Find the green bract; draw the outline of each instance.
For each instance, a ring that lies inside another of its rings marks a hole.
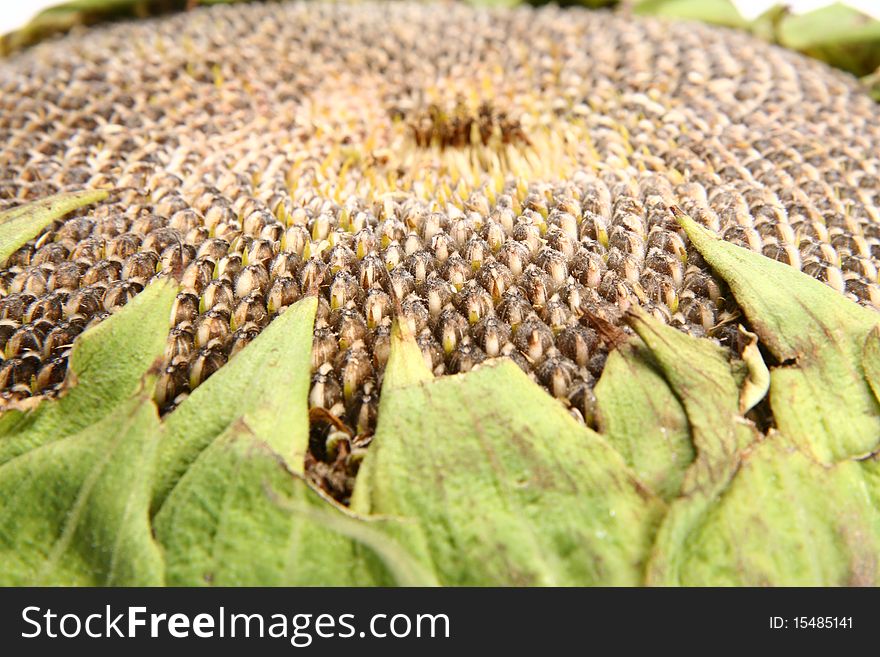
[[[381,387],[377,425],[356,481],[350,509],[334,501],[307,478],[306,459],[310,445],[309,393],[318,298],[303,296],[163,418],[153,400],[177,288],[169,277],[153,282],[120,309],[76,338],[63,388],[56,399],[17,403],[0,418],[0,585],[878,585],[880,575],[880,316],[794,268],[728,243],[673,206],[681,232],[732,294],[742,312],[741,347],[736,352],[669,327],[637,307],[624,317],[633,332],[618,340],[595,387],[595,427],[590,429],[507,358],[488,359],[462,374],[435,377],[406,321],[394,321]],[[877,25],[840,6],[798,18],[776,7],[749,26],[728,0],[645,0],[634,5],[638,12],[704,20],[745,29],[857,72],[872,64],[879,34]],[[0,263],[66,214],[108,197],[104,190],[53,196],[0,214]],[[81,0],[43,13],[33,25],[4,41],[4,48],[17,50],[61,29],[154,10],[152,3],[135,0]],[[385,291],[373,310],[386,321],[404,308]],[[291,284],[289,301],[306,291]],[[511,6],[517,1],[497,0],[480,4]],[[326,282],[315,271],[311,287]],[[370,275],[387,274],[379,263]]]
[[[605,440],[576,421],[511,362],[505,359],[463,375],[432,379],[413,338],[396,335],[381,397],[377,432],[358,478],[353,503],[355,511],[404,518],[410,546],[445,585],[493,585],[638,584],[654,528],[664,505],[641,484]]]
[[[309,432],[307,404],[312,331],[317,303],[315,297],[307,297],[283,313],[247,349],[247,356],[240,358],[236,357],[196,390],[173,412],[165,420],[166,437],[159,450],[160,469],[154,489],[154,508],[158,509],[165,497],[186,469],[211,442],[236,420],[243,419],[254,435],[272,448],[293,472],[302,473]]]
[[[101,201],[107,197],[108,192],[98,190],[59,194],[14,208],[0,213],[0,266],[4,263],[11,255],[23,245],[40,234],[45,227],[76,209]]]

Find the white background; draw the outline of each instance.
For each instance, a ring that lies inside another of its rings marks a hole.
[[[48,6],[59,4],[62,0],[0,0],[0,35],[19,27],[40,10]],[[743,15],[748,18],[753,18],[769,7],[777,4],[778,0],[733,0]],[[848,5],[880,18],[880,0],[842,0]],[[835,0],[787,0],[787,4],[796,11],[801,12],[806,11],[831,4]]]

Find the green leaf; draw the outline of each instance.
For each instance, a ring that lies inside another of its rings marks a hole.
[[[880,509],[880,454],[874,454],[873,456],[858,462],[862,470],[862,474],[864,478],[874,510]]]
[[[748,363],[728,362],[724,351],[707,340],[691,338],[659,322],[637,310],[630,323],[651,350],[653,358],[687,411],[698,456],[685,476],[681,497],[673,501],[658,533],[647,573],[649,585],[874,585],[878,580],[877,556],[880,552],[880,516],[876,483],[867,478],[867,466],[848,460],[828,466],[818,462],[804,449],[776,430],[759,441],[756,429],[739,415],[766,385],[766,369],[754,343],[743,353]],[[773,305],[770,289],[783,289],[794,297],[801,293],[797,280],[776,281],[760,268],[765,258],[748,253],[747,261],[725,260],[726,254],[744,251],[725,243],[719,245],[706,231],[679,217],[696,247],[728,282],[742,305],[737,286],[770,285],[759,302]],[[796,333],[764,307],[756,311],[763,322],[781,321],[784,329],[780,334],[757,332],[775,339],[777,346]],[[771,383],[780,371],[802,373],[803,363],[775,369],[770,374]],[[811,400],[804,395],[790,414],[802,413]],[[865,359],[872,359],[878,346],[869,341],[865,347]],[[783,274],[806,279],[811,289],[815,281],[789,268]],[[821,316],[821,304],[812,305],[816,317]]]
[[[731,0],[639,0],[635,3],[634,10],[636,14],[649,15],[692,20],[732,27],[743,27],[747,24]]]
[[[868,75],[880,67],[880,21],[841,3],[835,3],[805,14],[789,14],[780,21],[777,32],[779,44],[794,49],[860,76]]]
[[[866,338],[863,353],[862,361],[866,379],[872,391],[877,399],[880,400],[880,326],[875,326],[868,334]]]
[[[756,36],[771,43],[779,43],[779,27],[781,23],[791,12],[789,6],[782,4],[778,4],[773,6],[766,10],[753,20],[749,25],[749,30]]]
[[[202,452],[170,494],[155,520],[156,535],[166,551],[168,585],[353,586],[433,583],[429,575],[387,536],[363,520],[351,517],[309,487],[301,477],[291,472],[277,454],[255,437],[244,423],[236,423]]]
[[[599,412],[600,433],[622,456],[638,477],[667,501],[679,495],[684,474],[694,458],[695,452],[690,436],[690,430],[684,409],[652,362],[650,354],[644,346],[633,341],[619,348],[610,354],[595,390]]]
[[[73,435],[108,415],[117,405],[131,396],[142,386],[145,373],[161,358],[167,338],[170,311],[175,297],[175,287],[169,281],[154,282],[111,317],[80,335],[75,341],[68,368],[67,391],[60,399],[42,402],[29,412],[8,411],[0,415],[0,465],[36,447]]]
[[[780,363],[794,362],[793,366],[774,368],[771,373],[770,402],[778,428],[820,462],[829,463],[870,453],[877,449],[880,432],[880,407],[866,380],[862,363],[863,349],[867,335],[880,321],[880,315],[848,300],[826,285],[784,264],[721,240],[678,210],[677,218],[696,248],[718,275],[725,280],[749,321],[751,328]]]
[[[0,56],[4,56],[35,44],[59,33],[67,32],[78,26],[90,26],[110,21],[131,18],[144,18],[170,12],[180,12],[201,5],[226,4],[259,0],[69,0],[49,7],[39,12],[28,24],[0,38]]]
[[[629,320],[631,326],[644,342],[673,391],[685,408],[691,430],[691,439],[698,454],[684,474],[681,487],[681,495],[672,502],[657,535],[647,575],[647,582],[661,585],[677,583],[687,568],[688,549],[693,534],[713,511],[713,504],[729,484],[739,467],[744,450],[756,439],[756,431],[739,413],[741,391],[736,371],[738,367],[729,363],[726,350],[705,339],[696,339],[659,322],[642,310],[633,310]]]
[[[708,340],[694,338],[663,324],[639,309],[630,316],[630,325],[645,343],[670,386],[685,408],[692,433],[692,440],[698,456],[686,473],[682,493],[689,496],[696,490],[708,491],[726,483],[736,466],[740,451],[751,443],[752,436],[739,412],[740,388],[728,358],[727,351]]]
[[[30,240],[36,237],[49,225],[72,211],[105,199],[108,195],[108,191],[98,190],[60,194],[52,196],[0,213],[0,264],[4,263],[9,257]]]
[[[880,66],[878,69],[872,73],[863,77],[860,81],[868,94],[876,101],[880,102]]]
[[[395,322],[392,327],[392,338],[398,347],[391,351],[383,377],[382,386],[382,392],[433,379],[433,374],[426,364],[421,351],[416,342],[412,338],[407,325]]]
[[[4,502],[0,509],[0,585],[59,585],[70,586],[103,585],[143,586],[163,584],[161,554],[151,535],[148,513],[150,482],[160,427],[156,410],[146,393],[118,406],[115,413],[67,438],[45,444],[0,466],[0,497]]]
[[[153,509],[158,510],[168,493],[190,465],[207,446],[236,420],[243,418],[253,433],[280,455],[293,472],[302,473],[309,435],[308,394],[310,383],[312,333],[317,305],[317,297],[306,297],[289,308],[277,318],[251,343],[216,373],[194,390],[184,402],[165,418],[166,434],[159,451],[159,468],[154,490]]]
[[[388,389],[383,386],[376,434],[359,473],[352,502],[354,511],[404,519],[396,534],[445,585],[539,585],[636,584],[641,581],[644,562],[663,505],[628,469],[620,456],[602,438],[579,423],[508,359],[499,359],[466,374],[418,381]],[[408,376],[397,368],[418,368],[415,358],[405,359],[397,352],[412,348],[411,337],[393,339],[386,376],[398,381]]]
[[[704,586],[875,586],[879,583],[880,526],[875,483],[873,505],[871,490],[857,462],[849,461],[826,467],[813,461],[778,434],[773,433],[743,458],[739,470],[729,486],[691,528],[685,540],[677,546],[675,570],[653,571],[648,583],[664,585]]]
[[[434,584],[434,578],[374,523],[352,517],[309,487],[300,475],[308,439],[307,397],[310,380],[311,340],[317,300],[311,296],[289,309],[233,360],[199,388],[165,420],[168,436],[163,444],[162,471],[156,491],[161,505],[155,516],[156,534],[165,549],[169,585],[354,585]],[[417,362],[425,366],[419,350]]]

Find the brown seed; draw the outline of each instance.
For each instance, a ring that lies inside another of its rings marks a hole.
[[[472,269],[477,270],[481,268],[491,253],[489,246],[486,242],[478,237],[474,236],[468,240],[464,250],[464,260],[470,263]]]
[[[455,253],[455,246],[451,238],[446,233],[437,233],[431,240],[431,245],[430,250],[438,263],[443,264],[451,254]]]
[[[296,302],[301,296],[299,287],[295,279],[291,276],[283,276],[274,279],[268,294],[267,301],[267,309],[270,314],[274,314]]]
[[[346,416],[348,424],[359,434],[364,434],[370,432],[377,422],[379,392],[373,381],[367,381],[346,406],[347,410]]]
[[[551,328],[554,334],[557,334],[567,326],[572,323],[575,319],[567,305],[561,301],[550,301],[547,305],[542,308],[538,314],[542,321]]]
[[[177,279],[181,278],[186,266],[196,258],[196,251],[194,247],[181,242],[167,247],[160,255],[157,269],[162,272],[166,272]]]
[[[304,226],[296,225],[288,227],[282,238],[280,245],[282,251],[295,255],[301,258],[304,256],[306,249],[310,242],[310,237],[308,231]]]
[[[592,388],[591,382],[581,380],[572,385],[569,391],[568,398],[569,403],[572,409],[576,410],[586,425],[596,428],[596,408],[597,404],[595,395]]]
[[[537,369],[536,373],[541,384],[545,386],[555,398],[565,398],[569,395],[570,389],[574,380],[577,375],[577,368],[573,363],[563,357],[553,356],[545,359]]]
[[[349,306],[345,308],[333,310],[330,315],[330,324],[336,333],[339,344],[339,349],[343,351],[352,347],[357,343],[362,343],[367,337],[367,325],[362,315],[358,312],[354,306]]]
[[[206,258],[215,263],[228,254],[229,244],[224,240],[216,238],[211,238],[202,242],[197,251],[197,258]]]
[[[192,329],[188,327],[175,327],[170,331],[166,345],[164,356],[165,363],[169,363],[181,359],[188,360],[196,348],[195,339]]]
[[[447,360],[450,373],[464,373],[469,371],[484,361],[487,357],[475,343],[460,343],[456,348],[449,356]]]
[[[133,283],[137,283],[143,286],[156,274],[158,261],[158,255],[150,251],[145,252],[140,252],[129,257],[125,262],[122,268],[122,278],[127,281]]]
[[[463,258],[456,254],[452,254],[445,262],[442,269],[442,275],[445,280],[457,290],[461,289],[465,283],[472,275],[471,268]]]
[[[331,309],[341,308],[347,304],[351,303],[357,305],[361,305],[363,301],[363,290],[354,276],[344,271],[340,271],[334,275],[329,288],[329,298]]]
[[[325,263],[317,258],[310,258],[303,266],[300,271],[300,286],[302,290],[306,292],[322,285],[328,285],[330,281],[328,275],[330,270]]]
[[[362,347],[355,347],[340,353],[341,359],[337,366],[340,371],[344,398],[347,404],[352,400],[362,384],[373,375],[372,360],[369,353]]]
[[[118,281],[109,285],[104,293],[102,300],[103,308],[108,312],[123,306],[144,288],[140,283],[132,281]]]
[[[365,290],[375,287],[387,288],[389,277],[388,272],[379,256],[375,254],[369,254],[363,258],[360,265],[359,280],[361,287]],[[399,278],[403,275],[399,270],[395,270],[395,277]]]
[[[214,266],[212,271],[215,278],[234,282],[242,269],[242,259],[240,255],[236,253],[231,253],[218,260]],[[205,259],[208,263],[212,261],[206,255]]]
[[[406,261],[405,265],[417,284],[424,283],[435,270],[435,260],[432,254],[426,251],[419,251],[409,256]]]
[[[441,313],[438,319],[435,331],[435,335],[443,350],[447,354],[452,353],[461,342],[464,337],[468,335],[469,331],[469,324],[465,318],[452,308],[448,308]]]
[[[373,364],[376,371],[383,371],[390,355],[391,333],[391,322],[389,317],[385,322],[371,330],[369,348],[373,356]]]
[[[258,265],[264,268],[268,268],[272,260],[275,256],[275,252],[273,243],[265,239],[255,239],[250,244],[245,253],[247,257],[242,259],[249,265]]]
[[[380,325],[386,317],[390,317],[392,305],[390,298],[382,289],[374,288],[367,293],[364,305],[365,317],[368,329],[373,329]]]
[[[415,281],[412,275],[402,267],[399,267],[390,273],[388,285],[392,298],[398,300],[406,299],[415,289]]]
[[[513,276],[510,270],[504,265],[499,262],[491,261],[483,265],[477,274],[477,280],[482,287],[496,300],[500,300],[505,292],[513,283]]]
[[[326,363],[332,362],[336,355],[338,348],[338,342],[334,331],[327,326],[316,328],[313,335],[312,358],[312,369],[316,370],[322,365]]]
[[[222,313],[214,310],[211,310],[199,316],[195,323],[194,332],[195,346],[199,348],[204,348],[215,345],[224,348],[231,337],[231,331],[228,317]]]
[[[97,325],[103,321],[110,316],[110,313],[104,310],[101,310],[91,317],[85,325],[83,331],[93,327]]]
[[[176,326],[186,323],[192,323],[199,313],[199,297],[194,294],[186,292],[182,292],[177,294],[171,310],[171,325]]]
[[[259,292],[255,291],[241,298],[241,299],[233,310],[231,324],[233,328],[241,327],[247,324],[252,324],[263,327],[269,322],[269,314],[266,307],[265,299]]]
[[[18,357],[10,358],[0,362],[0,389],[6,389],[18,384],[30,386],[33,378],[36,376],[41,366],[41,362],[38,356],[32,352],[22,352]]]
[[[523,273],[518,283],[518,287],[522,290],[532,307],[539,308],[543,307],[549,300],[554,285],[551,278],[541,270],[534,265],[529,265]]]
[[[43,348],[42,355],[43,359],[49,359],[53,356],[58,356],[62,352],[70,348],[76,338],[82,330],[84,325],[77,322],[63,322],[53,327],[43,338]]]
[[[550,329],[536,317],[532,317],[525,320],[515,329],[513,342],[517,349],[533,363],[541,362],[548,349],[553,346],[553,335]]]
[[[578,325],[574,325],[566,328],[560,332],[556,339],[556,344],[561,353],[566,357],[581,367],[586,366],[593,350],[597,346],[598,337],[593,330]]]
[[[64,222],[58,230],[56,234],[56,241],[72,243],[74,245],[91,237],[94,226],[94,222],[84,217],[75,217]]]
[[[168,248],[174,246],[181,247],[183,243],[181,232],[169,226],[155,230],[144,237],[140,249],[143,252],[150,252],[157,256],[161,254]]]
[[[214,271],[214,264],[209,258],[197,258],[188,265],[184,271],[180,283],[183,290],[197,296],[200,295],[212,278]]]
[[[120,279],[123,267],[119,261],[111,260],[99,260],[86,270],[81,279],[80,284],[84,286],[101,285],[105,287]]]
[[[489,293],[473,281],[469,281],[454,297],[454,304],[461,314],[468,319],[468,322],[472,325],[477,323],[482,319],[494,313],[492,298]]]
[[[282,252],[275,257],[270,265],[269,270],[270,276],[273,280],[282,277],[290,277],[295,279],[299,278],[301,263],[301,259],[294,254]]]
[[[253,324],[247,324],[235,330],[232,336],[232,342],[229,357],[231,358],[241,351],[257,337],[261,330],[260,326]]]
[[[63,244],[51,242],[42,246],[36,250],[31,259],[31,264],[38,266],[46,264],[50,264],[59,265],[66,262],[69,256],[69,251]]]
[[[441,375],[445,372],[444,354],[443,349],[431,333],[426,331],[419,335],[417,339],[417,343],[422,353],[426,365],[433,371],[435,375]]]
[[[141,237],[134,233],[124,233],[107,240],[105,247],[105,256],[109,259],[113,259],[122,262],[137,253],[140,247],[141,241]]]
[[[30,386],[26,384],[16,384],[0,393],[0,410],[3,410],[6,404],[15,404],[32,396],[32,391]],[[0,380],[2,380],[2,372],[0,372]]]
[[[165,367],[157,380],[154,392],[154,400],[160,409],[169,407],[180,394],[189,390],[189,362],[185,359],[180,359]]]
[[[18,328],[11,334],[6,342],[4,350],[4,355],[6,359],[17,357],[26,352],[34,352],[38,353],[42,350],[42,346],[40,336],[34,331],[32,326],[29,323]]]
[[[80,279],[86,270],[86,266],[82,264],[73,262],[64,262],[56,266],[49,279],[49,288],[57,292],[75,290],[80,284]]]
[[[330,409],[342,400],[342,390],[330,363],[324,363],[318,369],[312,377],[311,388],[309,398],[309,404],[310,408],[321,408]]]
[[[56,357],[48,361],[42,366],[37,374],[33,387],[35,392],[44,391],[51,387],[64,381],[68,362],[67,358]]]
[[[231,282],[225,279],[214,279],[205,287],[200,298],[199,308],[199,312],[205,312],[211,310],[225,310],[228,317],[234,304],[234,300],[233,287]]]
[[[189,368],[189,386],[192,391],[226,363],[226,357],[222,351],[216,348],[203,348],[198,351]]]
[[[199,213],[193,209],[189,208],[177,212],[172,215],[169,222],[169,227],[177,232],[179,239],[190,231],[200,226],[202,219]]]
[[[474,326],[473,332],[473,336],[477,343],[488,357],[500,356],[502,347],[510,340],[511,335],[511,331],[509,326],[496,317],[492,316],[487,316]]]
[[[544,248],[539,253],[537,259],[538,264],[549,277],[551,289],[554,291],[565,283],[568,277],[568,270],[565,256],[560,252],[550,248]]]
[[[420,297],[411,292],[403,301],[400,306],[400,319],[408,324],[409,328],[413,335],[417,335],[428,326],[430,315],[425,303]]]
[[[335,275],[341,271],[350,275],[357,272],[358,264],[358,260],[353,251],[349,248],[340,244],[327,251],[325,261],[329,268],[331,274]]]
[[[5,346],[9,339],[20,327],[20,322],[8,319],[0,320],[0,345],[5,351]]]
[[[49,275],[40,267],[34,267],[32,266],[21,272],[14,278],[10,287],[10,292],[31,295],[35,297],[39,297],[49,291]]]
[[[498,317],[512,328],[514,328],[524,321],[533,311],[531,304],[518,287],[510,287],[504,294],[496,309],[496,313]]]
[[[72,292],[66,301],[64,311],[67,317],[78,315],[88,318],[90,318],[103,309],[103,304],[104,288],[98,287],[87,287]]]
[[[28,322],[33,322],[37,320],[42,319],[52,322],[58,322],[62,319],[64,312],[64,303],[66,299],[66,295],[62,292],[53,292],[43,296],[29,306],[26,311],[23,317],[23,321]]]

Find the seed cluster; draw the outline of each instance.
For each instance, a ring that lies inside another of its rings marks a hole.
[[[0,64],[0,210],[64,190],[113,187],[111,200],[57,224],[14,255],[0,272],[0,388],[3,404],[59,390],[73,338],[134,297],[153,276],[173,276],[180,284],[156,399],[166,412],[258,335],[277,313],[312,291],[321,297],[314,337],[311,407],[326,409],[363,437],[373,429],[395,307],[417,335],[425,359],[436,374],[465,372],[492,356],[507,355],[587,422],[592,421],[592,389],[610,347],[601,329],[635,303],[681,330],[729,342],[738,312],[725,290],[672,222],[667,206],[674,203],[724,238],[796,267],[865,305],[880,305],[877,271],[880,236],[880,112],[850,77],[732,31],[572,9],[477,10],[460,5],[308,3],[217,6],[156,20],[114,25],[48,42]]]

